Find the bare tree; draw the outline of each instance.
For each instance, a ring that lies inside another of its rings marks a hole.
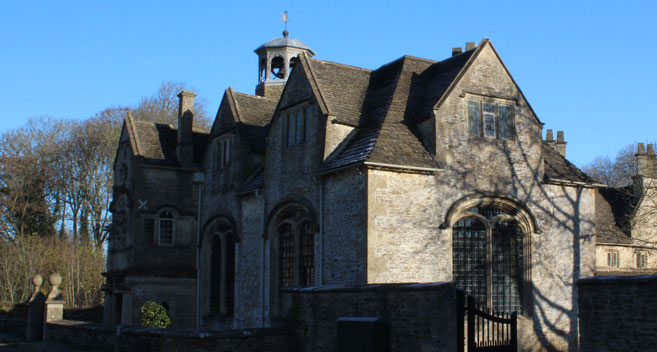
[[[147,97],[143,97],[137,107],[131,110],[132,115],[135,119],[143,121],[156,122],[177,125],[178,105],[178,95],[182,90],[189,89],[184,83],[172,81],[166,81],[161,84],[158,90],[153,96]],[[206,111],[207,103],[205,99],[196,97],[194,107],[194,127],[199,129],[206,130],[210,127],[212,122]]]

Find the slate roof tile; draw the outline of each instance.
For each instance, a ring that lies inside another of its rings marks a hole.
[[[326,101],[330,112],[335,115],[336,120],[343,123],[354,126],[359,123],[362,108],[370,77],[371,70],[322,60],[313,59],[309,61],[316,80],[322,95]]]
[[[271,120],[277,106],[278,100],[264,97],[251,95],[243,93],[234,92],[234,96],[237,102],[240,116],[239,117],[242,123],[254,126],[266,126]]]
[[[132,121],[134,128],[137,135],[135,139],[138,144],[139,156],[143,157],[148,162],[158,164],[176,165],[177,161],[176,153],[177,135],[177,128],[167,124],[139,121]],[[194,144],[194,161],[199,164],[202,160],[208,140],[208,134],[204,132],[194,131],[192,139]]]
[[[632,244],[630,236],[631,230],[631,222],[633,211],[637,205],[636,200],[633,196],[633,190],[632,186],[620,188],[600,188],[596,197],[595,219],[597,232],[597,243]]]
[[[561,180],[566,181],[588,183],[593,184],[597,182],[591,178],[566,159],[552,147],[546,143],[543,143],[543,154],[545,162],[545,181],[550,181]]]

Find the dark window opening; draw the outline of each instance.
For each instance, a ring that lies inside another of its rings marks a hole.
[[[272,79],[281,79],[285,77],[285,62],[282,56],[277,56],[272,59],[271,64],[271,69]]]

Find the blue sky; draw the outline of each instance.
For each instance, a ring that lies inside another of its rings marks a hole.
[[[262,1],[6,1],[0,16],[0,132],[21,126],[28,118],[46,115],[75,119],[86,118],[107,107],[136,104],[141,97],[153,94],[163,80],[185,81],[207,100],[210,113],[216,112],[224,89],[231,85],[237,91],[253,93],[257,78],[257,58],[252,50],[270,39],[280,36],[283,28],[281,13],[288,9],[290,36],[303,41],[315,51],[317,58],[373,69],[406,54],[437,60],[450,57],[452,47],[489,38],[547,129],[564,130],[568,146],[568,158],[580,167],[599,155],[614,156],[620,148],[632,142],[657,140],[657,50],[655,43],[657,2],[647,1],[602,2],[598,1],[402,1],[388,4],[381,1]]]

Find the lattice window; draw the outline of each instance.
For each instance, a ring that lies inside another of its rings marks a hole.
[[[497,103],[501,99],[496,99],[495,102],[482,102],[478,100],[468,100],[467,105],[468,127],[468,133],[473,136],[512,140],[514,132],[514,124],[513,111],[511,105],[506,105]]]
[[[163,212],[158,219],[158,243],[161,245],[174,245],[174,238],[175,220],[173,215],[169,212]]]
[[[509,222],[505,221],[494,224],[492,237],[493,241],[492,270],[492,303],[496,310],[506,312],[521,311],[522,277],[523,247],[523,236],[522,232],[514,222]]]
[[[295,250],[295,245],[293,229],[291,225],[286,223],[279,227],[279,273],[280,287],[291,287],[294,283],[294,272]]]
[[[487,256],[487,249],[486,230],[483,224],[479,220],[471,218],[459,220],[453,228],[453,266],[454,280],[458,286],[463,288],[468,295],[473,295],[478,302],[486,302],[488,282],[488,277],[486,268]]]
[[[314,285],[314,234],[309,222],[305,221],[301,226],[300,240],[301,244],[300,271],[300,284],[303,286],[310,286]]]
[[[452,228],[453,242],[453,276],[457,286],[462,287],[468,295],[474,296],[478,304],[488,306],[496,310],[509,313],[513,311],[522,312],[522,290],[524,254],[523,249],[524,234],[516,222],[510,221],[499,221],[496,217],[501,214],[509,214],[502,209],[492,206],[469,208],[465,213],[478,214],[482,217],[475,217],[471,215],[458,221]]]

